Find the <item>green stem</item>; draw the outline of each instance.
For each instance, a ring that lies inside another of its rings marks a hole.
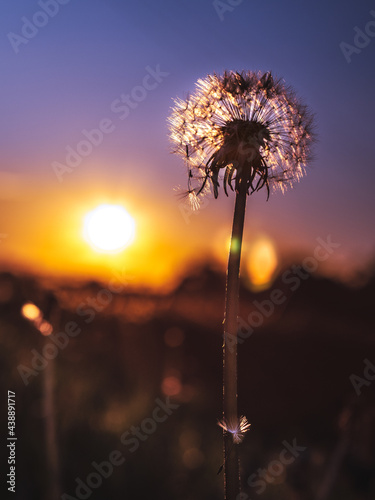
[[[231,243],[228,262],[226,289],[223,354],[223,418],[231,425],[237,425],[238,421],[237,406],[237,347],[239,288],[239,278],[241,251],[247,194],[246,183],[244,179],[240,184],[236,195],[235,208],[233,220]],[[225,500],[236,500],[240,492],[240,482],[238,452],[236,444],[233,447],[233,436],[229,433],[224,433],[224,468]]]

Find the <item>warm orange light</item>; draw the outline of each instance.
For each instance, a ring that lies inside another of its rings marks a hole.
[[[35,321],[41,319],[42,315],[42,314],[39,308],[34,304],[30,302],[29,303],[25,303],[22,307],[21,312],[23,316],[27,319],[31,321]]]
[[[250,247],[247,262],[247,270],[251,283],[257,288],[265,288],[271,281],[278,264],[277,256],[274,245],[270,239],[266,237],[259,237]]]

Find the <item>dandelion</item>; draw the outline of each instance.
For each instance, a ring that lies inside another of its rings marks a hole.
[[[248,71],[240,73],[236,72],[225,72],[223,76],[213,74],[197,81],[197,92],[184,100],[176,99],[173,111],[169,119],[171,140],[175,146],[175,151],[185,159],[188,167],[188,190],[194,190],[197,195],[201,193],[207,182],[211,182],[216,199],[218,195],[220,169],[224,172],[223,187],[226,195],[228,186],[237,192],[241,183],[245,183],[247,193],[257,191],[265,186],[268,193],[270,187],[284,189],[304,175],[304,167],[310,158],[309,146],[312,136],[312,116],[304,105],[297,100],[292,89],[284,85],[281,79],[275,79],[270,72],[263,74]]]
[[[265,188],[268,197],[271,190],[279,189],[283,191],[304,175],[306,166],[311,158],[310,147],[313,140],[312,128],[313,118],[307,107],[300,103],[292,89],[268,72],[263,74],[249,71],[240,73],[226,71],[222,76],[215,74],[197,81],[197,91],[184,100],[176,99],[169,120],[170,138],[174,146],[173,151],[184,158],[188,173],[188,187],[187,194],[195,207],[207,190],[213,188],[214,198],[218,198],[220,183],[228,197],[228,188],[236,193],[231,242],[227,271],[223,355],[223,419],[220,423],[224,436],[224,467],[225,499],[235,500],[240,492],[239,470],[237,445],[231,453],[233,443],[241,442],[248,425],[245,417],[237,418],[237,348],[239,275],[243,230],[247,195]]]

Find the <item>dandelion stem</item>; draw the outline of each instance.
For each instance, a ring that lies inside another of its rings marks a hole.
[[[237,345],[238,315],[239,289],[239,276],[241,252],[247,192],[246,179],[242,178],[239,184],[236,196],[231,242],[229,254],[227,274],[224,331],[223,356],[223,418],[228,422],[238,423],[237,407]],[[239,462],[237,446],[233,446],[233,436],[229,433],[224,433],[224,472],[225,500],[235,500],[240,492]]]
[[[209,187],[213,187],[214,197],[218,198],[220,173],[224,168],[223,188],[226,195],[235,180],[236,198],[227,273],[223,353],[223,419],[219,425],[223,428],[224,440],[224,479],[226,500],[237,500],[240,492],[239,466],[237,445],[250,425],[245,417],[237,418],[237,347],[239,296],[239,273],[244,221],[247,195],[266,188],[268,195],[270,187],[284,189],[303,176],[305,167],[311,158],[310,146],[314,138],[312,131],[313,117],[307,107],[297,100],[293,90],[285,86],[282,80],[276,78],[269,72],[264,73],[249,71],[235,72],[226,70],[222,76],[215,74],[197,81],[197,91],[185,100],[177,99],[169,119],[170,137],[176,148],[175,152],[182,156],[188,163],[188,197],[193,201]]]

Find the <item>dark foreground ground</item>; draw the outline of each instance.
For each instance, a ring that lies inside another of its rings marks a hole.
[[[1,498],[32,500],[63,498],[95,499],[214,500],[222,498],[222,477],[217,471],[222,462],[221,431],[217,424],[222,404],[222,371],[221,352],[225,277],[203,267],[182,282],[174,292],[160,296],[93,283],[74,287],[58,287],[51,296],[34,280],[5,273],[0,276],[0,343],[2,408],[0,418],[1,434],[6,437],[6,401],[8,389],[16,393],[16,494],[8,492],[4,473]],[[281,274],[269,290],[255,294],[243,287],[241,294],[241,322],[244,339],[239,348],[239,410],[253,424],[240,448],[244,499],[277,500],[373,500],[375,496],[375,278],[369,278],[361,287],[353,288],[317,277],[286,283]],[[35,301],[55,328],[55,344],[20,315],[21,305],[28,300]],[[1,470],[9,473],[8,452],[4,443],[1,455]]]

